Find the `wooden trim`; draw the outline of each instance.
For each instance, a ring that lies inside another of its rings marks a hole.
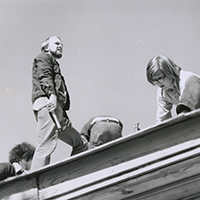
[[[67,200],[78,196],[79,195],[83,195],[103,188],[112,186],[113,184],[117,184],[121,182],[124,182],[128,180],[151,172],[159,169],[191,158],[191,157],[195,157],[200,154],[200,140],[198,139],[197,141],[187,142],[185,144],[176,146],[159,152],[154,153],[150,155],[146,156],[117,165],[113,167],[107,168],[94,173],[61,183],[57,185],[46,188],[40,191],[40,195],[41,199],[55,198],[58,199],[58,196],[62,196],[65,194],[69,194],[64,196]],[[187,152],[185,151],[189,149],[194,149]],[[179,153],[184,151],[185,153],[179,154]]]
[[[64,182],[82,176],[110,167],[117,165],[121,163],[147,155],[159,151],[163,150],[188,141],[193,140],[200,138],[200,117],[199,115],[194,118],[191,117],[187,119],[189,120],[179,121],[176,123],[169,122],[169,127],[164,124],[160,125],[137,133],[117,140],[99,147],[93,150],[83,153],[65,161],[59,163],[53,166],[50,166],[43,171],[39,175],[40,182],[39,188],[40,190],[44,188]]]
[[[66,198],[63,196],[79,194],[84,196],[84,200],[91,197],[95,200],[95,195],[98,196],[100,194],[109,197],[110,193],[121,198],[135,195],[138,199],[142,196],[154,196],[161,191],[165,192],[165,189],[172,192],[175,191],[178,193],[174,188],[181,188],[182,194],[188,195],[182,191],[183,187],[178,185],[179,179],[190,188],[190,178],[192,183],[199,183],[199,179],[195,179],[199,174],[199,161],[197,155],[199,155],[200,121],[200,110],[185,114],[157,125],[144,129],[96,148],[72,157],[55,164],[48,166],[36,171],[0,182],[0,199],[7,198],[19,195],[32,195],[32,199],[39,198],[38,194],[45,197],[50,198],[53,190],[55,189],[56,198]],[[167,171],[176,170],[172,178]],[[167,175],[167,179],[157,175],[161,173]],[[189,195],[198,195],[195,189]],[[146,179],[150,185],[145,185],[144,179]],[[68,182],[70,184],[76,183],[77,185],[68,186]],[[132,188],[139,193],[131,192]],[[65,186],[66,190],[58,187]],[[188,166],[188,169],[184,169],[184,165]],[[163,186],[161,186],[159,181],[163,182]],[[81,179],[82,183],[76,181]],[[156,199],[162,200],[162,197]],[[156,181],[153,177],[157,177]],[[127,189],[130,185],[131,189]],[[91,194],[87,193],[91,190]],[[108,173],[105,176],[104,172]],[[166,180],[170,181],[167,184]],[[194,152],[198,149],[198,152]],[[51,187],[52,191],[49,191]]]
[[[164,200],[169,199],[173,200],[188,198],[192,196],[199,196],[200,194],[199,190],[200,178],[200,174],[195,172],[199,171],[200,164],[199,163],[199,159],[191,157],[190,159],[182,161],[182,162],[170,165],[160,166],[154,170],[152,168],[147,171],[141,171],[141,174],[127,174],[122,177],[117,177],[110,179],[104,181],[96,184],[94,183],[86,187],[80,188],[70,193],[61,194],[61,196],[52,195],[51,199],[61,200],[62,199],[75,199],[94,200],[105,199],[114,200],[129,199],[127,198],[134,199],[150,200],[155,199]],[[185,165],[191,165],[191,168],[184,168]],[[169,173],[172,171],[174,173]]]

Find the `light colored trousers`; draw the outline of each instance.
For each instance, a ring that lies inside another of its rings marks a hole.
[[[35,170],[40,168],[50,163],[50,157],[57,145],[57,140],[58,138],[69,145],[72,146],[73,151],[72,151],[71,155],[75,155],[76,154],[84,151],[87,150],[85,145],[84,145],[79,133],[72,127],[67,126],[65,130],[61,133],[57,133],[55,124],[52,119],[46,107],[44,107],[38,111],[34,111],[36,117],[37,123],[38,140],[37,144],[32,163],[31,170]],[[62,127],[64,126],[63,110],[62,109],[59,103],[58,102],[55,112]]]

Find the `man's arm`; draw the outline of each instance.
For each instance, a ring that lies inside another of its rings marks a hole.
[[[44,93],[44,95],[48,96],[49,100],[47,107],[50,113],[56,109],[57,105],[57,95],[55,89],[53,77],[54,76],[53,65],[52,61],[53,63],[52,57],[50,54],[46,53],[40,53],[35,60],[37,68],[37,74],[40,86],[40,88]]]
[[[177,107],[176,110],[177,114],[183,113],[186,112],[200,108],[200,78],[196,76],[192,75],[186,80],[185,85],[185,86],[181,92],[182,93],[180,97],[180,102]]]
[[[46,53],[40,53],[35,60],[37,68],[37,76],[41,89],[41,91],[44,86],[48,85],[50,89],[52,94],[56,95],[56,91],[55,90],[53,76],[54,76],[52,56],[50,54]]]

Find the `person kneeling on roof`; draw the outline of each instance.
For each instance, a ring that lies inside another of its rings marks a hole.
[[[102,116],[96,116],[91,118],[83,127],[81,131],[81,135],[85,137],[89,142],[89,149],[93,148],[116,139],[122,137],[122,132],[123,126],[122,122],[118,119],[114,117],[110,116],[104,116],[106,115]]]

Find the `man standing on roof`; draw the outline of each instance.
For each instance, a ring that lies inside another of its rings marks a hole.
[[[34,170],[44,166],[50,163],[50,157],[56,147],[58,138],[72,147],[72,151],[71,156],[84,151],[87,150],[87,141],[82,138],[78,132],[72,127],[69,119],[66,112],[70,107],[70,99],[68,91],[65,82],[64,78],[61,73],[61,69],[57,60],[61,58],[63,49],[63,43],[61,39],[57,36],[53,36],[43,41],[41,48],[41,53],[34,59],[32,71],[32,82],[33,86],[32,91],[32,98],[33,108],[36,118],[37,124],[38,138],[38,142],[32,164],[31,170]],[[62,132],[58,132],[55,123],[55,117],[52,115],[55,114],[62,128]]]
[[[83,127],[81,131],[81,135],[83,135],[89,142],[89,148],[93,148],[116,139],[122,137],[122,132],[123,126],[122,122],[118,119],[114,117],[106,115],[102,116],[96,116],[90,119]]]

